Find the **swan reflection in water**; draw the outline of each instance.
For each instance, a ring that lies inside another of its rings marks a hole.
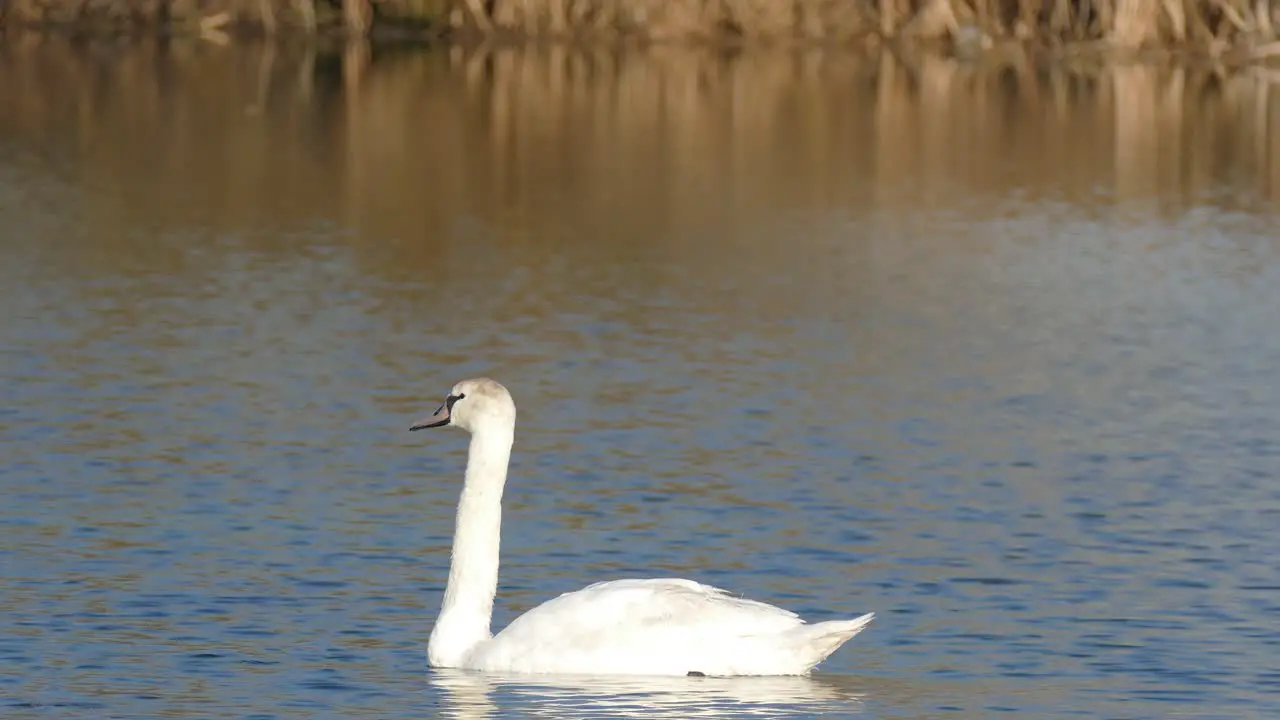
[[[708,718],[771,717],[793,713],[806,717],[820,717],[837,713],[845,716],[862,712],[861,694],[832,678],[801,676],[745,677],[674,677],[554,675],[498,675],[459,670],[434,669],[429,676],[430,693],[437,695],[442,717],[470,720],[481,720],[506,716],[513,710],[539,717],[579,717]]]

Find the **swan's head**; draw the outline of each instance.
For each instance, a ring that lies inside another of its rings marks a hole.
[[[435,427],[456,426],[473,433],[485,427],[513,427],[516,416],[516,409],[511,395],[502,384],[487,378],[474,378],[459,382],[454,386],[442,405],[429,417],[416,422],[410,427],[411,431]]]

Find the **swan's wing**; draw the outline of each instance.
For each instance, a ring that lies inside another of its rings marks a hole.
[[[562,594],[526,612],[491,640],[486,649],[495,665],[518,666],[523,658],[552,658],[556,661],[590,666],[591,662],[608,663],[625,654],[629,662],[640,662],[643,657],[696,656],[712,646],[726,651],[733,640],[774,636],[804,624],[795,613],[768,604],[735,596],[719,588],[684,579],[665,578],[619,580],[596,583],[578,591]]]
[[[802,622],[796,613],[764,603],[736,596],[720,588],[680,578],[630,579],[599,582],[577,591],[563,594],[531,610],[511,624],[553,623],[562,629],[569,625],[580,631],[616,631],[621,628],[641,629],[656,625],[679,628],[684,631],[714,628],[717,634],[740,632],[748,634],[775,632],[794,627]]]
[[[567,593],[556,599],[578,596],[584,601],[594,604],[603,600],[606,604],[617,604],[627,611],[631,622],[655,622],[696,625],[711,622],[722,624],[744,623],[755,632],[769,632],[790,628],[802,622],[797,613],[765,603],[734,595],[723,589],[690,580],[677,578],[629,579],[599,582],[574,593]]]

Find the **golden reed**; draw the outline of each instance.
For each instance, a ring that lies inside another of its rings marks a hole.
[[[135,32],[153,29],[199,34],[215,40],[235,32],[265,33],[298,32],[389,33],[439,38],[488,37],[633,38],[644,41],[688,40],[749,42],[774,41],[818,43],[904,41],[936,42],[965,53],[1013,40],[1048,46],[1095,50],[1177,49],[1243,63],[1280,57],[1280,0],[10,0],[0,3],[0,24],[10,27],[62,27],[88,32]]]

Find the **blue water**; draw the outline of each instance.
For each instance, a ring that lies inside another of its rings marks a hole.
[[[584,189],[560,176],[504,172],[457,191],[467,201],[421,213],[420,198],[438,189],[392,181],[419,156],[351,168],[354,141],[290,136],[282,119],[271,144],[227,134],[293,183],[250,173],[222,187],[205,172],[222,155],[186,129],[199,115],[145,116],[167,130],[165,152],[188,151],[193,165],[130,165],[150,145],[107,109],[98,135],[30,136],[9,122],[0,138],[0,492],[0,708],[6,718],[567,717],[1265,717],[1280,714],[1280,342],[1280,263],[1272,209],[1185,195],[1150,203],[1058,192],[1053,173],[982,190],[893,189],[894,197],[789,195],[794,179],[779,177],[776,194],[748,197],[718,165],[696,197],[653,200],[654,189],[685,170],[643,165],[634,184]],[[540,601],[604,578],[681,574],[826,620],[875,610],[876,622],[806,679],[521,679],[430,671],[424,649],[441,596],[466,445],[462,432],[407,433],[409,423],[435,408],[456,380],[482,373],[502,380],[521,414],[504,519],[503,563],[495,629]],[[450,178],[493,172],[466,157],[434,161]],[[110,138],[145,149],[102,156],[99,144]],[[272,109],[325,119],[330,106]],[[524,203],[532,193],[581,203]]]

